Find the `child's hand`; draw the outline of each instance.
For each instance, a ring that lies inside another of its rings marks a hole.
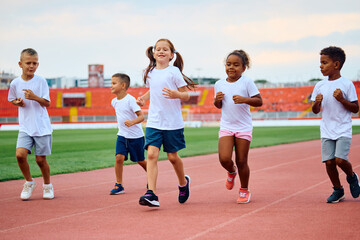
[[[177,90],[165,88],[161,91],[163,91],[163,96],[164,94],[165,98],[170,99],[176,99],[181,97],[180,94],[181,93]]]
[[[133,121],[127,120],[123,123],[128,127],[130,127],[134,125]]]
[[[27,89],[22,89],[24,92],[25,99],[34,100],[37,96],[31,91],[33,90]]]
[[[337,101],[342,102],[343,99],[344,101],[344,99],[341,89],[336,89],[333,94],[333,95],[336,99]]]
[[[237,104],[246,103],[245,100],[246,102],[246,98],[239,95],[234,95],[233,98],[234,103]]]
[[[215,101],[222,101],[224,98],[224,93],[220,92],[217,92],[216,96]]]
[[[25,103],[22,98],[19,98],[15,100],[14,99],[13,104],[14,104],[18,106],[23,107],[25,106]]]
[[[145,102],[143,98],[142,97],[138,97],[137,101],[135,102],[141,107],[143,107],[145,104]]]
[[[323,95],[322,94],[318,94],[315,99],[315,102],[317,102],[321,103],[323,99]]]

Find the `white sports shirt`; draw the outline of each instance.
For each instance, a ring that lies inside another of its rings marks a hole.
[[[141,110],[141,108],[137,105],[136,100],[133,96],[127,94],[125,97],[119,100],[115,97],[116,98],[112,99],[111,104],[114,108],[116,113],[117,118],[118,128],[119,129],[117,134],[118,136],[122,136],[129,139],[133,139],[143,137],[144,135],[141,123],[136,124],[130,127],[128,127],[123,123],[127,120],[132,120],[136,118],[137,118],[136,112]]]
[[[174,130],[184,128],[184,124],[182,116],[181,107],[181,99],[167,99],[163,94],[163,89],[166,88],[172,89],[176,89],[183,87],[187,85],[180,71],[177,67],[173,66],[169,66],[164,69],[158,69],[154,68],[149,74],[146,82],[146,86],[150,88],[150,102],[147,123],[147,127],[149,127],[161,130]]]
[[[252,119],[250,111],[250,105],[246,104],[235,104],[233,100],[233,95],[239,95],[245,97],[252,97],[260,93],[257,88],[251,79],[245,76],[241,76],[236,82],[229,82],[225,79],[218,80],[215,84],[215,98],[218,91],[224,93],[224,98],[222,102],[222,111],[220,125],[220,130],[228,130],[234,132],[245,132],[252,131]]]
[[[8,102],[20,98],[24,99],[25,107],[18,107],[19,131],[24,132],[30,136],[41,136],[48,135],[52,133],[52,129],[49,116],[46,107],[40,105],[37,101],[25,99],[23,89],[30,89],[36,95],[49,101],[50,102],[49,92],[49,88],[46,79],[38,75],[34,75],[32,79],[27,81],[23,80],[20,76],[16,78],[11,82],[8,97]]]
[[[322,106],[322,118],[320,124],[321,138],[326,138],[335,140],[341,137],[345,137],[352,138],[352,125],[351,112],[345,109],[343,105],[333,97],[333,94],[336,89],[340,88],[345,99],[351,102],[358,100],[354,84],[349,80],[343,77],[341,77],[338,79],[330,81],[327,78],[317,83],[312,93],[311,100],[315,101],[317,95],[320,93],[323,95]]]

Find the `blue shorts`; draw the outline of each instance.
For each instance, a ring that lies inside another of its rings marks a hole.
[[[149,145],[157,147],[161,150],[161,145],[163,145],[163,151],[169,153],[174,153],[186,147],[185,143],[184,134],[183,135],[184,129],[182,128],[183,129],[171,130],[161,130],[153,128],[146,128],[145,132],[146,138],[146,142],[144,148],[147,149]]]
[[[122,136],[118,136],[117,138],[116,145],[116,155],[120,154],[125,156],[125,160],[129,159],[128,158],[128,154],[130,154],[130,160],[134,162],[142,161],[145,160],[144,149],[144,137],[142,137],[134,139],[129,139]]]
[[[17,143],[16,148],[23,148],[27,149],[29,154],[31,154],[32,149],[34,146],[34,151],[36,156],[44,156],[51,155],[52,141],[52,135],[36,136],[29,136],[27,133],[23,132],[19,132],[18,135]]]

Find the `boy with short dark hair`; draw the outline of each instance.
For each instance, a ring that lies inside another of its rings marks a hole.
[[[50,106],[49,88],[46,79],[35,74],[36,70],[39,65],[37,52],[34,49],[28,48],[21,52],[20,60],[18,64],[22,70],[22,75],[16,78],[11,82],[8,96],[8,100],[18,107],[19,131],[16,149],[16,156],[18,164],[26,181],[23,188],[20,198],[25,201],[30,198],[36,186],[36,182],[32,179],[29,166],[27,159],[27,154],[31,153],[33,147],[34,147],[36,162],[41,170],[44,182],[43,187],[43,199],[54,199],[54,193],[53,186],[50,182],[50,167],[46,160],[46,156],[51,154],[52,140],[52,129],[49,116],[46,107]]]
[[[146,162],[144,154],[144,144],[145,142],[144,135],[141,123],[144,119],[144,116],[134,97],[127,93],[130,83],[130,79],[128,75],[120,73],[112,75],[111,84],[111,92],[117,96],[113,100],[112,98],[111,104],[114,108],[116,113],[118,126],[119,129],[117,134],[115,168],[116,182],[114,188],[110,193],[111,195],[124,193],[124,188],[122,184],[123,166],[124,161],[128,159],[128,154],[130,154],[131,161],[136,162],[146,171]]]
[[[324,49],[320,52],[320,67],[322,74],[328,78],[317,83],[313,91],[311,99],[313,102],[312,111],[316,114],[320,112],[322,105],[322,117],[320,126],[321,134],[321,145],[322,161],[326,166],[327,173],[333,185],[334,191],[327,200],[328,203],[336,203],[345,199],[344,190],[340,182],[337,166],[341,168],[346,174],[352,196],[356,199],[360,194],[360,188],[358,176],[353,170],[352,166],[348,159],[350,149],[352,134],[352,126],[351,113],[357,113],[359,109],[358,101],[356,91],[353,83],[340,75],[340,71],[346,59],[345,53],[341,48],[332,46]]]

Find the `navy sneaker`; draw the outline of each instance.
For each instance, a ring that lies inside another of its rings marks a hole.
[[[343,188],[337,188],[333,187],[334,191],[333,192],[327,200],[327,203],[337,203],[345,199],[344,190]]]
[[[158,197],[154,194],[152,190],[146,190],[148,191],[144,194],[146,195],[141,196],[139,200],[139,204],[142,205],[152,207],[157,207],[161,206],[159,204]]]
[[[191,181],[189,176],[185,175],[186,181],[187,179],[187,184],[185,186],[181,187],[179,185],[179,195],[178,199],[179,203],[185,203],[188,199],[190,195],[190,183]]]
[[[110,195],[113,195],[125,193],[124,188],[122,185],[123,184],[119,184],[115,183],[114,190],[113,188],[110,192]]]
[[[348,177],[347,175],[347,181],[350,185],[350,190],[353,197],[355,198],[359,197],[360,193],[360,187],[358,175],[355,172],[352,177]]]

